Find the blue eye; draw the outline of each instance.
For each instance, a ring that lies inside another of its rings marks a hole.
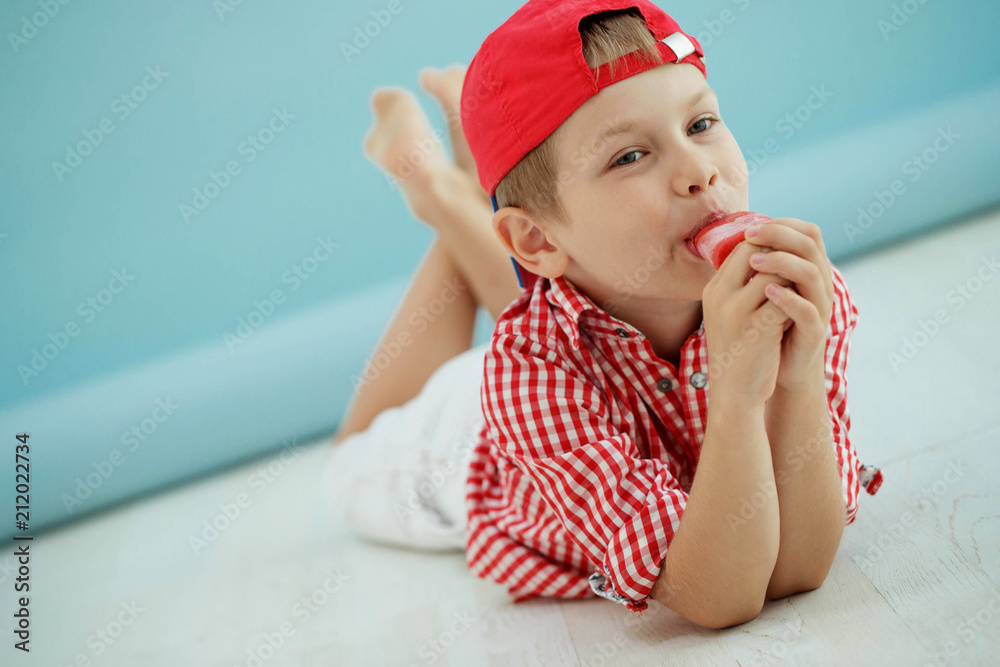
[[[629,155],[645,153],[644,151],[638,150],[632,150],[622,155],[617,161],[612,164],[612,168],[627,166],[636,162],[639,159],[637,158],[623,162]],[[712,122],[712,125],[694,133],[695,134],[700,134],[709,130],[719,119],[714,116],[707,116],[700,119],[692,125],[692,129],[697,126],[703,123]]]
[[[713,125],[718,119],[713,116],[708,116],[698,120],[692,127],[696,126],[701,123],[709,121],[713,121]],[[698,133],[702,133],[708,129],[707,127],[703,132],[696,132]]]
[[[625,154],[617,161],[616,161],[614,166],[626,166],[635,162],[635,160],[630,161],[623,164],[622,162],[627,156],[639,153],[641,151],[636,150],[632,150]]]

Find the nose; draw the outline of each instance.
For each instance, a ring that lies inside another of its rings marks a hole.
[[[710,187],[717,185],[720,172],[713,162],[692,147],[675,155],[676,159],[673,186],[678,195],[685,196],[692,195],[699,192],[706,193]]]

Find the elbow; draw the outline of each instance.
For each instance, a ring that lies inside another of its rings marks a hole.
[[[798,579],[794,580],[783,579],[779,577],[773,577],[768,585],[766,595],[766,600],[775,600],[784,598],[789,596],[814,590],[820,587],[825,579],[826,572],[823,572],[821,576],[815,576],[811,578]]]
[[[722,629],[743,624],[755,619],[761,612],[765,603],[765,599],[762,595],[759,599],[738,604],[729,604],[711,609],[700,610],[687,616],[688,620],[707,628],[714,629]]]
[[[720,629],[739,625],[753,620],[760,614],[767,599],[764,593],[752,597],[740,598],[729,596],[722,598],[713,596],[707,590],[686,599],[663,599],[662,592],[654,589],[651,597],[689,621],[703,627],[714,629]]]
[[[830,555],[826,560],[814,563],[811,568],[801,568],[797,569],[784,566],[775,568],[766,587],[766,600],[774,600],[785,598],[796,594],[808,592],[819,588],[824,582],[832,567],[833,555]]]

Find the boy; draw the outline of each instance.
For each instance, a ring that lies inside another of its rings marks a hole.
[[[718,214],[748,209],[747,167],[734,138],[723,124],[698,43],[657,6],[643,0],[530,0],[484,41],[464,76],[461,120],[482,186],[493,202],[493,230],[513,262],[524,292],[500,314],[485,356],[481,401],[486,425],[473,450],[466,487],[468,564],[476,575],[506,585],[516,601],[540,595],[573,598],[601,595],[640,613],[653,598],[695,623],[717,629],[755,618],[766,601],[817,588],[829,572],[845,525],[854,521],[860,483],[873,495],[882,479],[878,469],[862,466],[849,439],[845,365],[857,314],[842,276],[827,258],[818,226],[784,217],[753,228],[718,270],[690,250],[685,240]]]

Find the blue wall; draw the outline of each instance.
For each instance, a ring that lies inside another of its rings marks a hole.
[[[371,123],[369,97],[376,86],[394,84],[416,89],[419,67],[469,61],[482,39],[520,4],[399,0],[401,10],[350,60],[341,49],[389,2],[244,2],[224,12],[222,2],[96,3],[16,0],[0,8],[0,156],[0,438],[31,432],[33,528],[43,527],[336,428],[358,374],[433,236],[362,154],[362,140]],[[994,42],[1000,6],[988,0],[810,3],[715,0],[661,5],[706,47],[709,83],[719,92],[721,113],[751,164],[750,206],[773,217],[796,217],[821,224],[831,260],[847,258],[1000,202],[995,180],[1000,170],[1000,56]],[[231,349],[225,336],[277,289],[282,298],[246,342]],[[439,131],[446,129],[431,98],[417,93]],[[77,162],[66,151],[80,142],[97,144]],[[487,340],[493,323],[482,312],[475,342]],[[90,473],[95,488],[83,500],[73,492]],[[12,457],[3,457],[2,478],[13,479]],[[270,143],[256,151],[247,140],[253,134]],[[304,280],[294,272],[304,265],[316,269]],[[195,202],[194,188],[217,196]],[[912,160],[926,152],[926,171]],[[224,186],[212,192],[212,171]],[[181,204],[204,209],[184,215]]]

